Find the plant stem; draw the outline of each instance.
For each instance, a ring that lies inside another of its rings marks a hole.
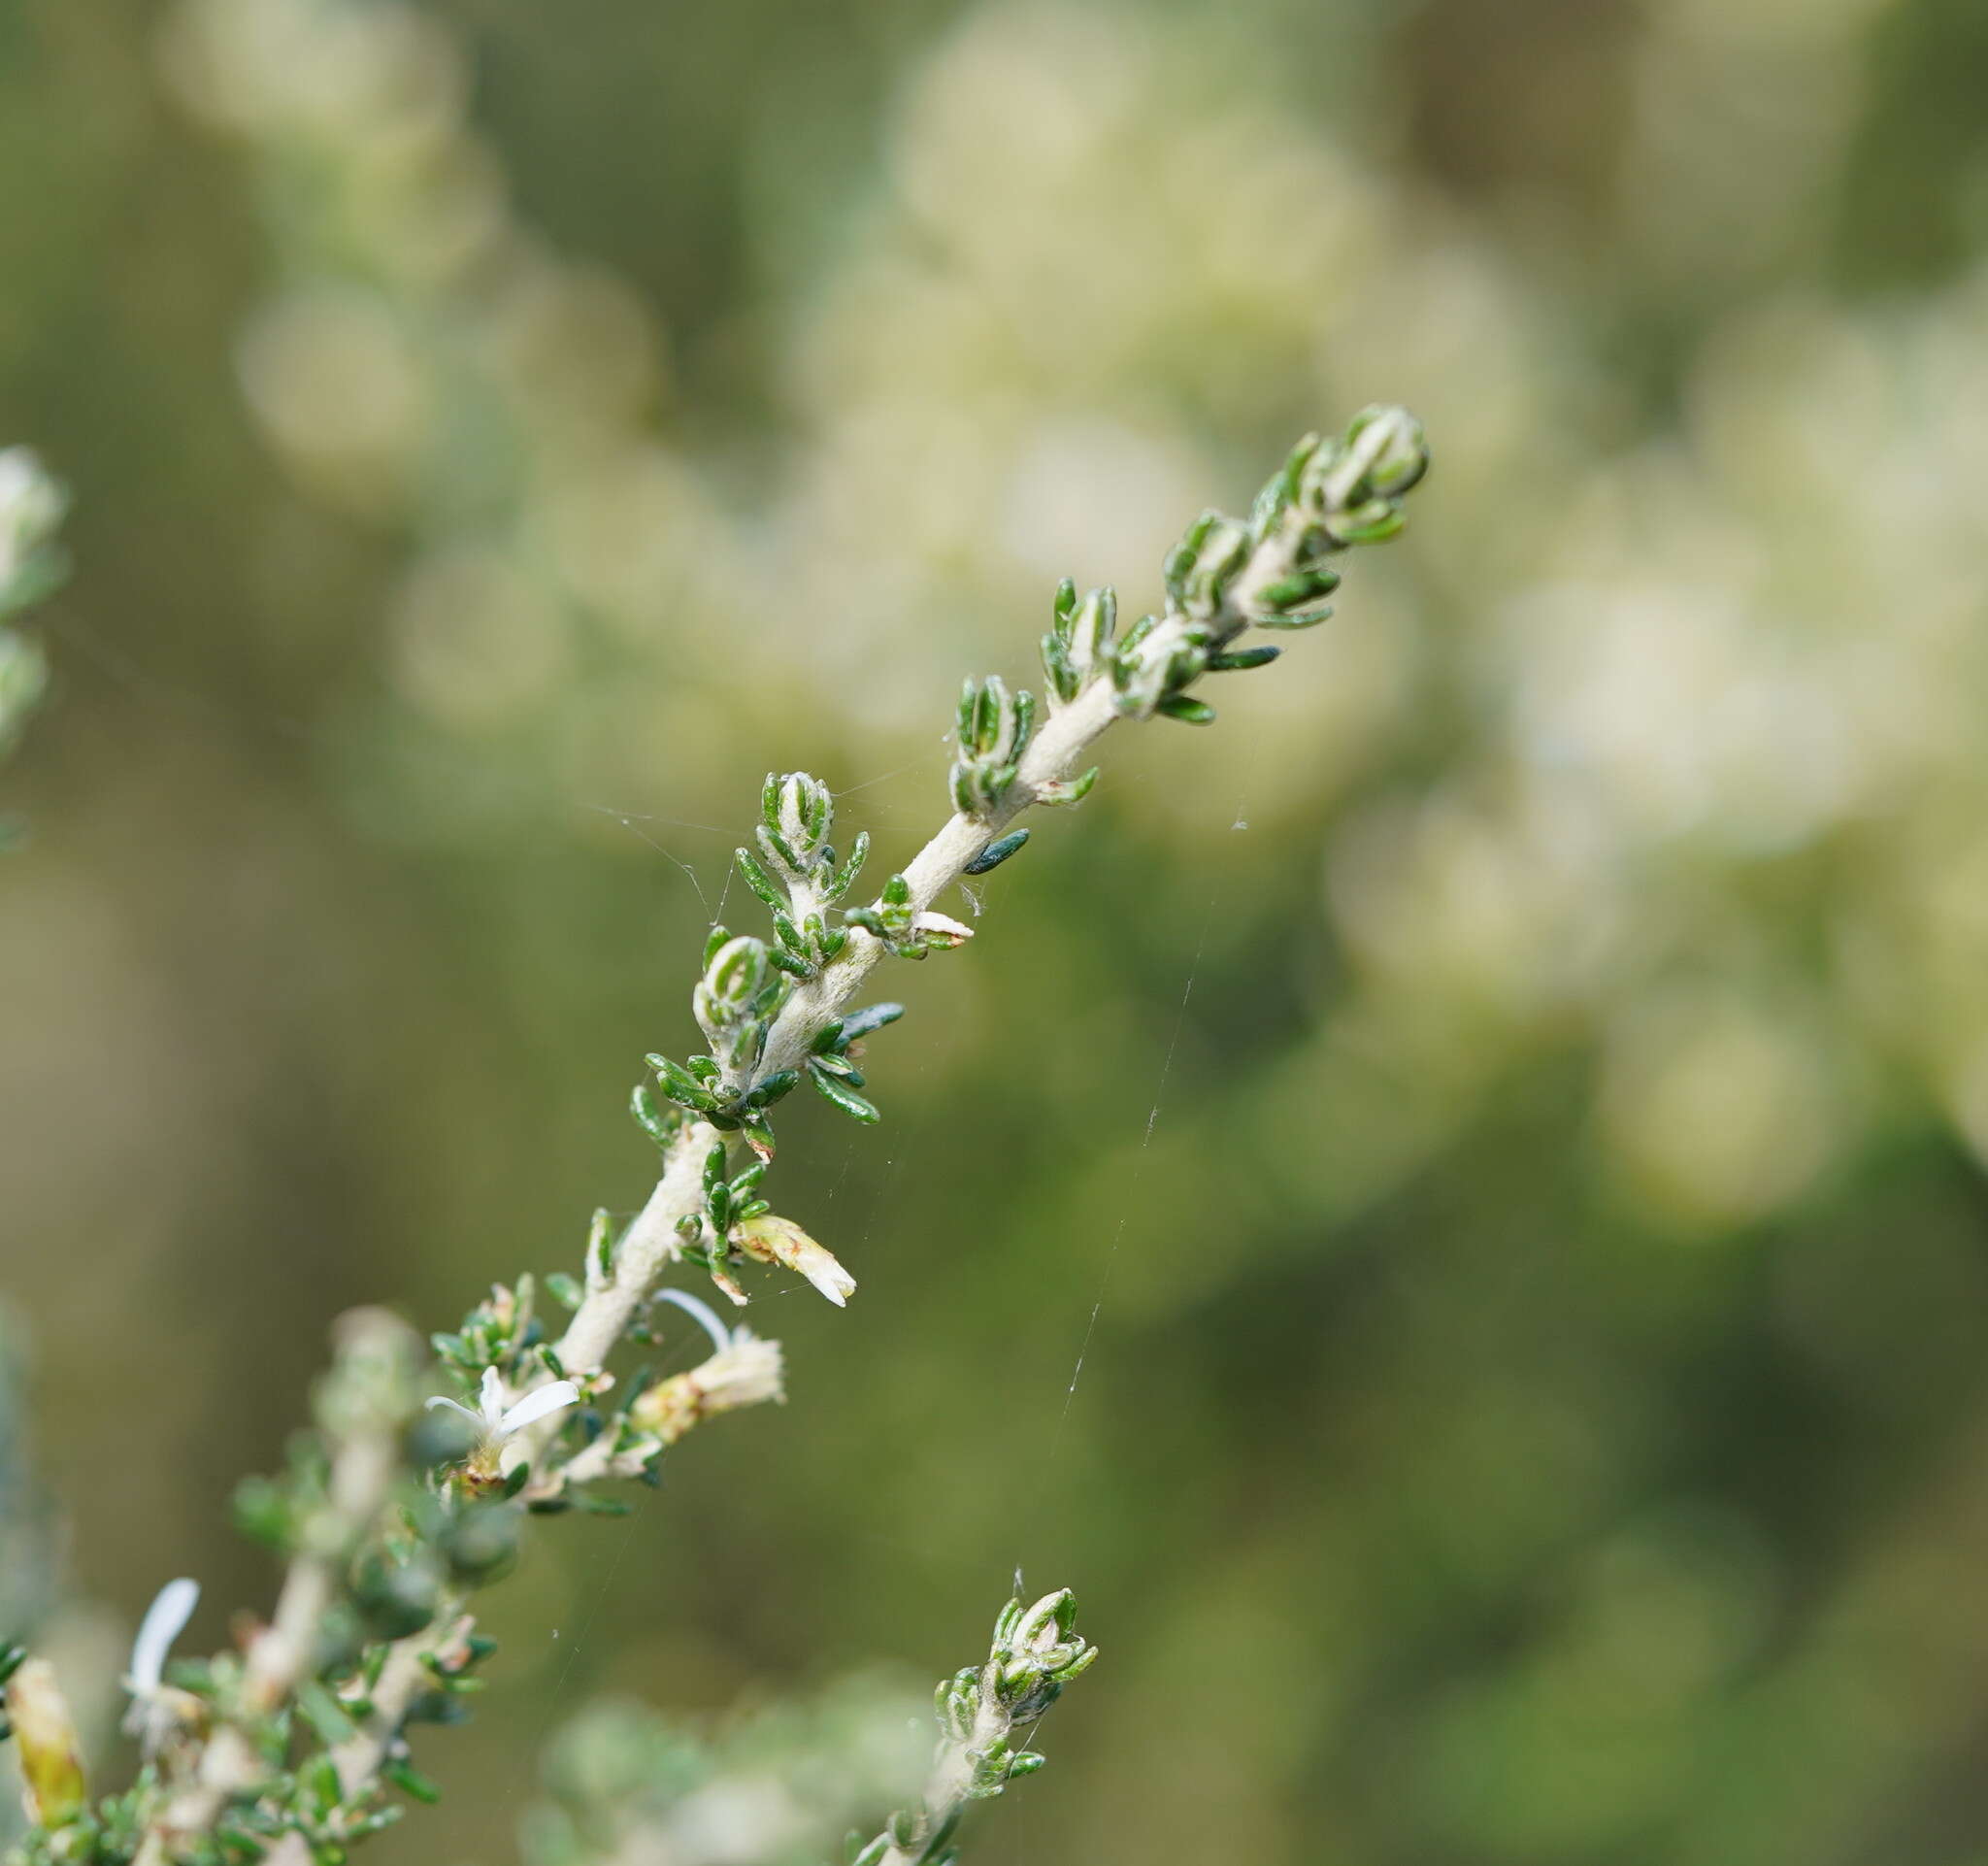
[[[679,1221],[699,1212],[704,1201],[702,1166],[712,1146],[735,1139],[703,1120],[689,1119],[671,1142],[661,1178],[616,1248],[609,1280],[589,1291],[557,1347],[560,1362],[575,1377],[597,1372],[679,1253]],[[1071,702],[1054,712],[1025,749],[1013,783],[998,806],[972,815],[956,811],[903,870],[914,908],[928,910],[1005,827],[1042,797],[1044,789],[1075,777],[1082,754],[1121,716],[1110,676],[1102,671],[1091,678]],[[774,1022],[755,1079],[803,1065],[819,1031],[845,1011],[888,948],[866,930],[851,928],[848,948],[814,979],[798,983]],[[1242,606],[1257,586],[1275,577],[1276,564],[1253,565],[1238,581],[1220,639],[1228,639],[1248,624]],[[1161,647],[1185,629],[1184,618],[1167,617],[1150,638]]]

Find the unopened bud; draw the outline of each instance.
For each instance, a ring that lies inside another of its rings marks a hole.
[[[1384,497],[1397,497],[1411,489],[1425,475],[1430,461],[1421,422],[1403,407],[1382,405],[1364,410],[1349,425],[1346,440],[1349,450],[1366,461],[1364,476],[1374,491]]]
[[[774,826],[804,868],[814,866],[829,839],[833,825],[833,800],[826,784],[807,773],[789,773],[779,781]]]

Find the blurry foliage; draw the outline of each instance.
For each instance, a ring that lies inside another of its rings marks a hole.
[[[877,1675],[857,1675],[804,1698],[746,1710],[707,1728],[691,1729],[634,1703],[603,1702],[561,1729],[543,1759],[547,1798],[527,1815],[522,1832],[525,1866],[633,1866],[645,1860],[678,1866],[815,1866],[839,1851],[845,1831],[911,1792],[925,1759],[930,1715],[927,1693]]]
[[[795,1404],[675,1463],[657,1505],[522,1576],[488,1714],[440,1757],[449,1857],[502,1857],[529,1744],[598,1686],[695,1709],[878,1652],[934,1651],[1014,1560],[1073,1578],[1112,1654],[977,1857],[1961,1866],[1988,1834],[1978,1734],[1988,1711],[1988,220],[1979,10],[1948,0],[1655,0],[1639,8],[1094,4],[703,8],[250,4],[31,0],[0,17],[0,420],[76,482],[78,576],[51,633],[65,686],[10,769],[38,836],[7,876],[9,1284],[40,1337],[42,1438],[80,1524],[76,1583],[135,1609],[173,1571],[252,1599],[256,1567],[219,1536],[229,1479],[269,1462],[334,1305],[388,1293],[427,1318],[582,1228],[603,1184],[643,1185],[618,1104],[645,1050],[687,1040],[678,991],[769,763],[860,786],[887,868],[943,805],[944,711],[962,663],[1019,672],[1058,577],[1143,591],[1184,510],[1240,496],[1288,430],[1380,395],[1415,406],[1439,450],[1416,536],[1206,741],[1129,747],[1083,810],[994,879],[969,962],[925,970],[879,1086],[904,1117],[878,1142],[794,1120],[780,1166],[863,1285],[848,1316],[780,1309]],[[378,1856],[436,1858],[435,1823]]]

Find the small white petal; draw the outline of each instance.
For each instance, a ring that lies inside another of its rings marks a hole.
[[[845,1307],[848,1295],[856,1288],[855,1281],[828,1252],[822,1251],[820,1259],[808,1258],[797,1265],[804,1277],[826,1298],[837,1307]]]
[[[503,1414],[503,1381],[496,1368],[492,1366],[484,1369],[480,1389],[480,1406],[483,1423],[490,1429],[498,1429]]]
[[[711,1307],[693,1294],[678,1288],[670,1287],[657,1290],[655,1298],[675,1304],[699,1322],[711,1339],[714,1349],[720,1353],[731,1345],[731,1333]]]
[[[577,1402],[580,1396],[577,1384],[568,1379],[554,1382],[528,1394],[506,1412],[493,1430],[492,1437],[501,1442],[548,1415]]]
[[[480,1433],[484,1428],[484,1420],[479,1412],[449,1397],[444,1396],[430,1396],[425,1403],[427,1409],[444,1408],[454,1411],[470,1421]]]
[[[144,1616],[132,1649],[127,1684],[135,1696],[148,1695],[159,1689],[165,1662],[173,1644],[194,1611],[200,1595],[199,1583],[187,1577],[170,1581],[155,1597]]]

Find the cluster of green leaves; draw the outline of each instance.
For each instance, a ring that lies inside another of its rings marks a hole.
[[[767,1170],[767,1161],[755,1158],[738,1175],[728,1175],[729,1154],[722,1141],[709,1149],[703,1167],[704,1205],[700,1213],[688,1214],[678,1223],[683,1256],[709,1270],[713,1281],[733,1299],[743,1303],[746,1298],[728,1268],[738,1255],[737,1230],[769,1213],[772,1207],[755,1192]]]
[[[765,1112],[798,1084],[798,1073],[780,1070],[760,1081],[751,1079],[776,1017],[791,988],[791,977],[774,964],[768,944],[750,936],[733,936],[721,925],[713,927],[707,943],[703,974],[693,994],[694,1012],[712,1049],[680,1064],[664,1054],[652,1054],[646,1059],[666,1099],[726,1132],[743,1132],[760,1157],[771,1158],[775,1139]],[[743,1089],[728,1082],[728,1074],[746,1080]]]
[[[964,816],[985,815],[999,810],[1006,801],[1034,730],[1037,702],[1026,688],[1011,694],[1002,679],[994,674],[982,682],[966,679],[957,710],[956,732],[957,755],[950,769],[950,789],[954,807]]]
[[[145,1820],[159,1792],[158,1771],[148,1764],[127,1791],[103,1798],[96,1806],[83,1809],[58,1827],[31,1826],[9,1858],[9,1866],[122,1866],[134,1856],[142,1840]],[[267,1845],[240,1827],[232,1827],[225,1842],[218,1836],[193,1856],[190,1866],[236,1866],[260,1858]]]
[[[1353,546],[1382,542],[1398,533],[1406,519],[1401,502],[1425,475],[1430,460],[1418,422],[1399,408],[1372,407],[1353,418],[1342,438],[1307,435],[1260,492],[1245,521],[1209,510],[1186,533],[1163,568],[1168,603],[1163,616],[1145,616],[1118,636],[1114,592],[1096,588],[1079,600],[1073,583],[1061,585],[1041,652],[1054,704],[1070,704],[1093,678],[1109,677],[1117,712],[1128,716],[1165,716],[1195,724],[1211,723],[1216,712],[1189,690],[1203,675],[1267,666],[1281,652],[1274,643],[1237,650],[1231,644],[1247,627],[1287,632],[1315,626],[1333,614],[1326,602],[1341,581],[1329,558]],[[1077,796],[1088,789],[1092,773],[1077,781]]]
[[[526,1272],[510,1287],[500,1284],[467,1314],[455,1331],[431,1335],[431,1344],[444,1366],[463,1377],[473,1390],[485,1369],[494,1367],[514,1384],[528,1384],[530,1374],[540,1370],[554,1379],[565,1377],[543,1318],[537,1314],[537,1280]],[[546,1279],[547,1287],[557,1299],[576,1303],[580,1294],[572,1277],[557,1273]],[[589,1250],[598,1249],[607,1215],[597,1213],[589,1238]]]
[[[384,1761],[381,1781],[347,1790],[332,1752],[352,1737],[372,1707],[367,1692],[377,1687],[389,1649],[374,1643],[341,1673],[331,1665],[302,1685],[292,1700],[254,1719],[249,1729],[261,1773],[255,1792],[229,1803],[209,1834],[189,1837],[179,1855],[184,1866],[248,1866],[266,1856],[279,1837],[295,1832],[308,1844],[315,1866],[343,1866],[352,1846],[403,1818],[407,1804],[385,1798],[389,1786],[423,1804],[439,1800],[440,1790],[402,1755]],[[128,1789],[83,1808],[58,1827],[33,1829],[19,1856],[20,1866],[128,1866],[172,1786],[168,1770],[157,1760],[146,1762]],[[495,1643],[468,1632],[429,1657],[427,1687],[415,1696],[406,1715],[409,1722],[450,1723],[467,1715],[461,1700],[481,1685],[473,1671],[496,1649]],[[169,1675],[192,1716],[218,1714],[240,1696],[240,1658],[225,1653],[208,1661],[177,1661]]]
[[[1011,1780],[1037,1772],[1046,1760],[1040,1752],[1015,1746],[1014,1731],[1041,1718],[1070,1683],[1094,1663],[1098,1652],[1076,1633],[1077,1602],[1070,1589],[1060,1589],[1025,1608],[1019,1597],[1010,1600],[997,1619],[987,1660],[962,1669],[939,1684],[934,1701],[940,1731],[926,1798],[894,1814],[881,1832],[869,1839],[851,1833],[846,1848],[847,1866],[955,1866],[960,1854],[953,1841],[968,1802],[998,1796]]]
[[[813,980],[845,950],[854,926],[875,934],[892,952],[912,958],[959,941],[955,934],[917,926],[905,878],[893,873],[872,906],[842,911],[836,923],[829,916],[850,890],[866,859],[870,839],[860,832],[844,860],[833,846],[834,805],[827,785],[805,772],[767,777],[755,835],[759,853],[741,848],[735,854],[742,876],[772,916],[772,942],[714,926],[708,939],[692,1008],[711,1049],[680,1063],[662,1053],[646,1058],[669,1111],[660,1108],[646,1083],[635,1095],[634,1116],[660,1146],[668,1147],[684,1114],[697,1116],[724,1133],[741,1133],[762,1163],[772,1157],[775,1141],[767,1112],[805,1079],[825,1100],[860,1121],[875,1121],[878,1111],[858,1093],[864,1082],[848,1052],[861,1037],[903,1015],[901,1005],[880,1004],[823,1030],[801,1067],[757,1074],[771,1030],[797,984]],[[727,1227],[708,1206],[707,1245],[727,1235]]]
[[[868,857],[868,832],[858,832],[846,859],[839,863],[831,838],[834,822],[833,797],[826,784],[804,772],[768,775],[762,789],[760,821],[754,829],[760,856],[742,847],[734,855],[746,885],[771,911],[777,942],[769,956],[770,963],[797,979],[810,980],[846,948],[848,933],[826,924],[825,910],[841,902],[851,889]]]
[[[864,1124],[873,1124],[879,1118],[876,1106],[857,1092],[867,1085],[866,1078],[854,1063],[864,1038],[903,1016],[904,1006],[891,1002],[878,1002],[829,1022],[813,1038],[806,1066],[812,1085],[829,1102]]]
[[[289,1700],[248,1725],[261,1773],[255,1793],[229,1803],[211,1833],[188,1838],[178,1856],[184,1866],[248,1866],[266,1856],[279,1837],[295,1832],[307,1842],[315,1866],[344,1866],[351,1846],[404,1817],[406,1804],[385,1799],[385,1788],[397,1788],[415,1802],[433,1803],[441,1791],[400,1755],[382,1764],[382,1780],[348,1791],[341,1781],[332,1751],[355,1734],[385,1662],[387,1647],[376,1643],[342,1670],[329,1664]],[[149,1760],[126,1790],[76,1808],[58,1825],[32,1827],[10,1866],[128,1866],[140,1849],[148,1827],[174,1787],[161,1760]],[[496,1649],[495,1643],[466,1631],[428,1658],[428,1683],[406,1712],[410,1722],[449,1723],[465,1716],[462,1699],[481,1685],[473,1671]],[[204,1719],[230,1708],[240,1696],[242,1664],[233,1654],[207,1661],[177,1661],[169,1675],[188,1718]]]

